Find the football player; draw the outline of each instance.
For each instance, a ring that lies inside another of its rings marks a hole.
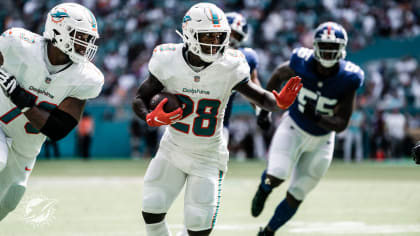
[[[16,208],[25,191],[28,179],[34,167],[36,158],[46,137],[56,141],[62,139],[77,125],[85,106],[86,100],[98,96],[101,90],[104,80],[103,75],[90,61],[94,57],[97,47],[94,43],[99,36],[97,23],[95,17],[87,8],[75,3],[65,3],[56,6],[48,13],[43,37],[21,28],[13,28],[6,31],[0,37],[0,149],[0,220]]]
[[[261,86],[260,82],[258,78],[258,73],[257,69],[258,65],[258,56],[256,52],[251,48],[241,47],[248,37],[248,25],[245,17],[238,13],[234,12],[225,13],[231,29],[229,44],[231,48],[237,49],[244,54],[248,64],[250,68],[250,81],[253,82],[259,86]],[[228,103],[225,110],[225,114],[223,122],[224,126],[224,131],[227,141],[229,137],[229,121],[231,114],[233,101],[237,92],[233,92],[229,99]],[[258,107],[257,110],[261,110]]]
[[[290,60],[278,66],[270,78],[267,89],[274,89],[279,87],[281,83],[293,76],[301,76],[303,86],[295,102],[283,116],[281,122],[274,135],[268,154],[268,165],[266,170],[262,173],[261,182],[253,199],[251,211],[254,217],[259,216],[263,209],[265,201],[274,188],[278,187],[285,179],[292,175],[291,181],[285,198],[279,204],[275,210],[274,214],[265,228],[260,230],[258,236],[272,235],[293,216],[302,202],[308,194],[318,183],[329,167],[333,156],[335,133],[343,131],[347,127],[356,99],[356,90],[362,85],[364,78],[364,72],[356,65],[349,61],[344,60],[346,55],[347,33],[342,26],[333,22],[326,22],[317,27],[314,33],[314,49],[303,48],[297,48],[293,51]],[[268,122],[269,111],[262,111],[257,119],[259,124]]]
[[[413,147],[411,151],[411,155],[413,159],[416,164],[420,165],[420,141],[418,141]]]
[[[184,213],[184,223],[190,236],[204,236],[209,235],[215,224],[219,208],[222,181],[227,170],[228,153],[226,140],[223,135],[223,118],[227,102],[233,90],[237,90],[254,103],[270,111],[285,109],[292,104],[301,86],[299,77],[293,78],[285,86],[280,93],[267,91],[249,81],[249,67],[243,54],[239,51],[228,48],[230,29],[224,12],[215,5],[208,3],[200,3],[191,7],[183,18],[182,31],[183,44],[165,44],[156,47],[148,65],[150,76],[140,85],[133,103],[133,111],[151,126],[168,125],[162,138],[158,152],[149,165],[144,178],[142,213],[148,236],[164,236],[171,235],[165,220],[166,213],[185,184]],[[179,100],[183,103],[183,107],[166,114],[162,108],[168,99],[163,99],[153,111],[149,110],[148,105],[151,98],[161,91],[177,94]]]

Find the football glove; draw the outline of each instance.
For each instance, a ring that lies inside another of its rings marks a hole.
[[[271,126],[272,121],[271,117],[271,113],[265,110],[261,110],[257,118],[257,125],[263,130],[268,130]]]
[[[412,154],[411,152],[412,157],[416,164],[420,165],[420,141],[418,141],[412,149]]]
[[[164,98],[156,107],[154,110],[146,115],[146,121],[149,126],[155,127],[165,125],[169,125],[175,123],[181,118],[182,118],[182,114],[183,112],[182,108],[179,108],[174,111],[167,113],[163,110],[164,105],[168,102],[168,98]]]
[[[289,80],[279,93],[277,93],[274,89],[272,92],[276,98],[277,106],[281,108],[282,109],[288,109],[294,102],[299,92],[303,85],[304,84],[300,83],[301,79],[299,76],[296,76],[289,79]]]
[[[8,97],[10,97],[11,101],[21,110],[25,111],[24,108],[30,108],[34,106],[35,104],[36,97],[28,93],[23,89],[20,87],[15,77],[16,76],[14,76],[10,74],[2,68],[0,68],[0,86],[5,92]]]

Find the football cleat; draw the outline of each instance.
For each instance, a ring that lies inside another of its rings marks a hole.
[[[264,191],[261,184],[260,184],[256,193],[252,201],[251,211],[252,215],[252,216],[257,217],[260,215],[264,207],[265,202],[272,190],[266,191]]]

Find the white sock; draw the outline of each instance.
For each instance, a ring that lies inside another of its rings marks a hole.
[[[146,224],[146,228],[147,236],[172,236],[171,232],[169,230],[166,220],[160,221],[162,222],[151,224]]]

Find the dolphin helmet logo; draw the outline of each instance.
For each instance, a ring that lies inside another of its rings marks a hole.
[[[59,23],[63,21],[65,17],[69,17],[69,16],[67,12],[64,8],[58,8],[52,13],[51,14],[51,20],[55,23]]]

